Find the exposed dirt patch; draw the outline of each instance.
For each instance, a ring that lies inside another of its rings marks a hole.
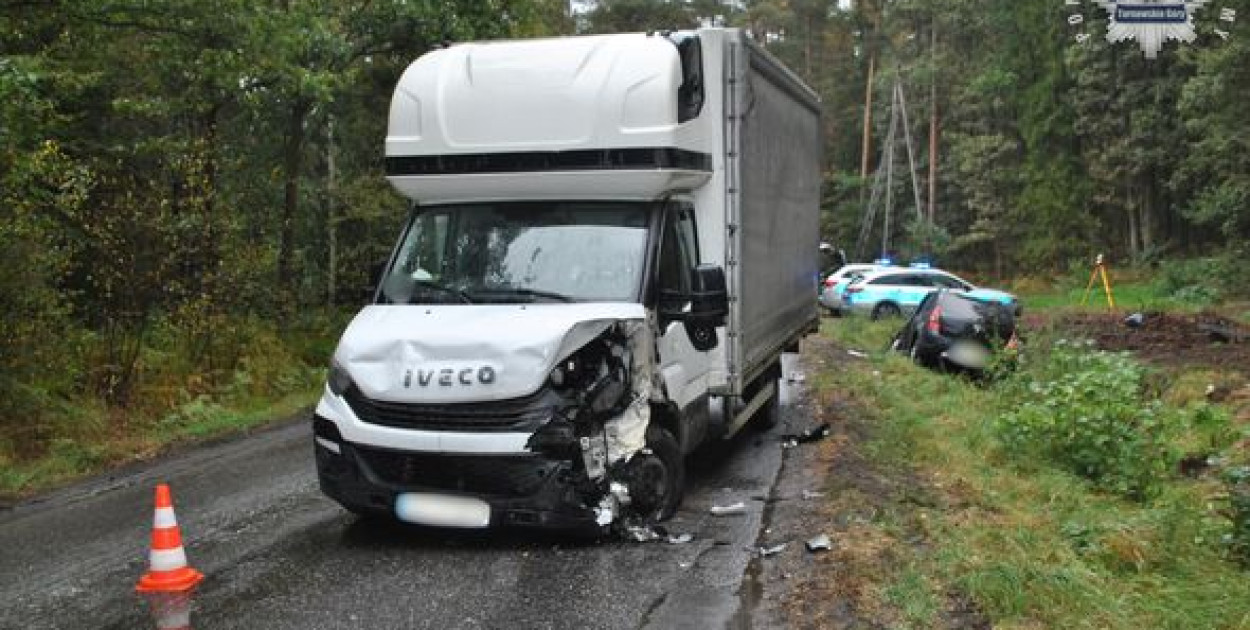
[[[1130,351],[1145,361],[1175,367],[1202,367],[1227,370],[1250,371],[1250,328],[1219,315],[1211,313],[1184,315],[1153,312],[1144,314],[1140,325],[1134,326],[1127,322],[1125,314],[1083,314],[1066,316],[1059,323],[1060,328],[1093,340],[1100,349]]]
[[[751,616],[752,628],[856,629],[897,627],[905,623],[904,614],[885,593],[909,557],[928,550],[926,511],[953,507],[961,501],[944,488],[905,469],[886,465],[873,459],[864,449],[871,436],[872,425],[855,401],[836,391],[813,391],[801,403],[809,412],[813,427],[828,422],[832,431],[828,438],[787,449],[759,547],[767,548],[786,543],[784,551],[753,560],[752,575],[762,594]],[[979,629],[992,627],[973,601],[959,592],[937,587],[936,622],[942,628]],[[827,338],[812,336],[805,344],[802,366],[809,375],[848,360],[846,351]],[[830,551],[812,552],[805,548],[805,542],[824,533],[834,543]],[[788,427],[784,432],[797,434],[812,427]]]

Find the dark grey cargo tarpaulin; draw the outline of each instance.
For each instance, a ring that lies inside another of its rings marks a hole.
[[[819,270],[819,216],[822,147],[819,99],[814,92],[764,50],[744,39],[731,43],[733,67],[726,101],[730,174],[726,182],[730,190],[727,223],[731,228],[729,259],[732,302],[730,330],[739,331],[739,337],[730,339],[731,387],[737,392],[768,366],[768,362],[782,346],[819,321],[816,299]],[[780,252],[785,252],[784,259],[802,261],[794,265],[775,264]]]

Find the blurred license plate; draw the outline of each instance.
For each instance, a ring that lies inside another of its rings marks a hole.
[[[973,368],[983,368],[989,363],[989,351],[983,345],[973,342],[957,342],[946,353],[946,358],[951,362],[964,367]]]
[[[483,528],[490,524],[490,506],[484,501],[474,498],[425,493],[401,493],[396,497],[395,512],[398,519],[410,523],[438,527]]]

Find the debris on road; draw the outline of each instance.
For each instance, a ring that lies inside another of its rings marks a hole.
[[[665,528],[659,525],[647,526],[636,525],[627,527],[625,531],[626,536],[635,542],[643,543],[661,541],[671,544],[685,544],[691,542],[694,538],[691,533],[672,534]]]
[[[723,506],[712,506],[709,511],[713,516],[722,516],[744,514],[746,513],[746,504],[740,501],[731,505]]]
[[[869,355],[865,352],[853,349],[848,349],[847,354],[853,357],[860,358],[868,358]]]
[[[822,551],[829,551],[832,547],[832,542],[829,536],[825,534],[822,534],[807,541],[805,544],[808,551],[814,553]]]
[[[824,423],[801,434],[787,434],[780,437],[784,446],[788,448],[803,443],[808,443],[821,440],[831,435],[831,425],[828,423]]]
[[[761,558],[775,555],[780,553],[786,549],[789,543],[781,543],[771,547],[761,546],[756,550]]]
[[[826,493],[816,491],[804,490],[802,493],[802,498],[805,500],[810,500],[824,497]]]
[[[1145,323],[1146,318],[1145,313],[1137,312],[1131,314],[1124,318],[1123,322],[1126,327],[1134,329],[1142,327]]]

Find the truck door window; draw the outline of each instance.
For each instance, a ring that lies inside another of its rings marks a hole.
[[[670,214],[665,224],[661,245],[660,261],[658,272],[658,286],[660,290],[660,300],[671,306],[678,301],[687,301],[691,288],[690,282],[692,271],[698,260],[697,242],[693,212],[690,206],[682,205]]]

